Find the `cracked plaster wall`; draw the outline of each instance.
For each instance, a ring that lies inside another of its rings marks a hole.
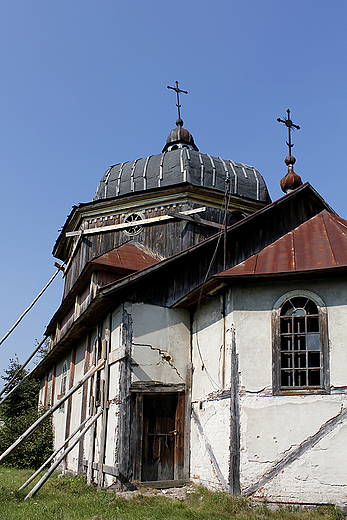
[[[190,361],[190,315],[188,311],[180,309],[175,309],[139,303],[127,304],[127,310],[131,315],[133,326],[132,353],[132,381],[159,381],[163,383],[185,383],[186,367]]]

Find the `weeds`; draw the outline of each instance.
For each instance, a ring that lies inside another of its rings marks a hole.
[[[324,506],[310,510],[292,507],[282,507],[275,511],[266,503],[255,503],[243,497],[232,497],[225,493],[211,492],[202,487],[198,487],[188,494],[184,501],[176,500],[163,496],[148,496],[140,493],[127,500],[111,491],[98,492],[95,486],[87,486],[85,478],[81,476],[58,478],[55,474],[31,500],[23,501],[28,490],[17,491],[20,486],[29,476],[30,472],[0,466],[0,520],[142,520],[282,520],[337,520],[339,517],[332,506]]]

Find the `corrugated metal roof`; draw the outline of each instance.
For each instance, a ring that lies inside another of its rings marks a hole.
[[[260,275],[300,272],[343,267],[347,267],[347,221],[328,211],[324,210],[277,240],[259,252],[233,267],[214,276],[217,277],[232,277],[237,276]]]

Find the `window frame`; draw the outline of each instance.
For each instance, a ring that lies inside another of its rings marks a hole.
[[[310,291],[304,290],[294,290],[282,295],[276,302],[273,308],[272,317],[273,361],[272,365],[273,371],[273,391],[274,395],[296,395],[319,394],[325,394],[330,393],[329,360],[329,351],[328,328],[327,309],[322,299],[316,294]],[[318,312],[320,343],[320,349],[322,356],[322,381],[319,387],[308,386],[302,387],[281,387],[281,336],[280,332],[281,312],[282,308],[288,300],[297,297],[309,298],[317,307]]]

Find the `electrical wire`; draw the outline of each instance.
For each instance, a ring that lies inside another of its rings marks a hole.
[[[203,289],[209,276],[211,269],[216,257],[222,235],[225,233],[225,229],[219,233],[217,240],[216,246],[202,284],[200,291],[197,305],[196,312],[200,309]],[[209,372],[204,361],[200,347],[198,336],[197,324],[196,326],[196,342],[199,355],[202,364],[201,369],[205,372],[213,387],[221,390],[221,388],[218,384],[213,378]],[[231,196],[230,189],[228,194],[228,185],[230,188],[230,183],[228,177],[226,177],[225,186],[224,208],[223,229],[226,226],[227,212],[229,205]]]

